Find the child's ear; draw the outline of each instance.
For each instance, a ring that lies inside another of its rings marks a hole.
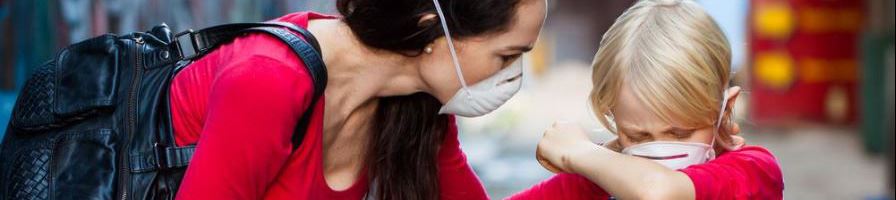
[[[722,111],[726,113],[728,109],[729,110],[733,110],[733,105],[734,107],[735,103],[741,92],[741,87],[737,86],[734,86],[726,90],[725,97],[728,100],[725,106],[726,107],[726,111]]]
[[[730,143],[725,146],[733,146],[737,145],[739,137],[735,135],[739,134],[740,130],[739,124],[735,123],[733,119],[733,111],[735,103],[737,100],[741,91],[741,87],[735,86],[730,88],[725,92],[725,96],[728,100],[725,106],[726,110],[721,112],[726,112],[722,120],[726,123],[722,125],[726,130],[725,132],[726,134],[722,136],[723,142]],[[741,145],[743,140],[740,137]]]

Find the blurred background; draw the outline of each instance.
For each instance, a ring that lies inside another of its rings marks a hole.
[[[744,87],[748,93],[736,105],[736,115],[748,143],[767,147],[776,155],[783,170],[786,187],[784,193],[785,199],[893,199],[894,93],[894,0],[698,0],[715,17],[729,38],[733,52],[733,66],[737,72],[732,84]],[[590,87],[590,63],[603,33],[633,0],[549,0],[549,16],[535,51],[524,56],[525,75],[523,89],[502,108],[484,117],[460,120],[461,142],[470,162],[493,198],[501,198],[526,188],[553,175],[538,165],[534,158],[534,149],[544,129],[557,120],[574,121],[588,128],[595,143],[613,139],[590,115],[585,103]],[[123,33],[144,30],[164,22],[177,31],[231,22],[263,21],[291,12],[309,10],[335,14],[334,1],[282,0],[0,0],[0,130],[5,130],[17,93],[33,68],[53,56],[60,49],[72,43],[108,32]]]

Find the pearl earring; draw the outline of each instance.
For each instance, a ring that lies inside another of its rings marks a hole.
[[[432,47],[428,46],[425,48],[424,47],[424,52],[428,54],[431,54],[433,51]]]

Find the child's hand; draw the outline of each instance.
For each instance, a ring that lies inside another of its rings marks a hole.
[[[591,142],[581,127],[575,124],[566,122],[555,122],[552,126],[545,131],[543,137],[537,145],[536,154],[536,158],[541,165],[548,170],[555,173],[575,173],[571,167],[572,158],[578,155],[587,154],[587,152],[596,150],[599,146]]]

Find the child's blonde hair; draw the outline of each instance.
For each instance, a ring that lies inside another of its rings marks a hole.
[[[590,102],[598,120],[611,132],[616,133],[615,127],[610,124],[612,117],[611,109],[615,104],[623,84],[650,110],[664,121],[681,123],[688,126],[714,125],[719,114],[730,74],[731,53],[728,41],[714,20],[695,2],[687,0],[641,0],[622,14],[605,34],[593,62],[593,70],[592,79],[594,87],[590,95]],[[730,140],[728,132],[731,120],[724,120],[720,129],[719,139],[726,141]]]

